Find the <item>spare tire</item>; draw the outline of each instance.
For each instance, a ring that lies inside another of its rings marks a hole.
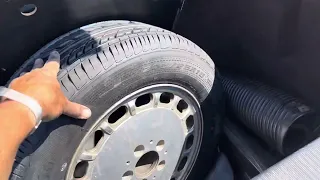
[[[41,124],[37,131],[26,139],[21,145],[17,154],[12,173],[11,179],[43,180],[78,179],[150,179],[187,179],[190,172],[200,180],[202,176],[194,175],[211,167],[204,167],[202,163],[213,159],[206,159],[207,154],[201,152],[198,157],[199,151],[212,153],[216,145],[211,144],[212,140],[213,119],[204,119],[200,105],[212,90],[215,78],[215,66],[209,56],[195,44],[181,36],[163,29],[142,23],[125,21],[108,21],[89,25],[70,32],[52,41],[32,56],[11,78],[17,77],[22,72],[29,71],[37,58],[46,59],[51,51],[56,50],[61,53],[61,69],[58,75],[58,79],[65,94],[71,100],[85,105],[91,108],[94,114],[88,121],[75,120],[64,115],[54,121]],[[194,166],[197,158],[203,160]]]

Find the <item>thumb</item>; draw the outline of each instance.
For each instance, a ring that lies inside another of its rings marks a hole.
[[[88,119],[91,115],[91,111],[88,107],[81,105],[77,103],[72,102],[68,100],[67,99],[67,103],[64,108],[63,113],[64,114],[71,117],[79,119]]]

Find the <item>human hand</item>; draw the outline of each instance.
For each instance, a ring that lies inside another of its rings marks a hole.
[[[22,74],[21,76],[15,79],[10,83],[9,88],[17,91],[33,98],[39,103],[42,108],[42,120],[46,121],[54,119],[63,114],[79,119],[88,119],[91,115],[91,110],[85,106],[69,101],[64,95],[60,88],[60,85],[57,79],[57,75],[59,71],[60,63],[60,54],[56,51],[51,52],[47,62],[46,61],[45,65],[42,59],[37,59],[34,64],[32,71],[27,73]]]

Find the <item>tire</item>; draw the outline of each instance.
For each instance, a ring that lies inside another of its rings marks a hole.
[[[37,58],[46,59],[52,50],[58,50],[61,55],[61,69],[58,75],[58,79],[65,94],[71,100],[85,105],[91,108],[94,114],[88,121],[82,121],[63,116],[52,122],[42,123],[35,133],[28,137],[21,145],[17,154],[11,176],[11,180],[21,179],[52,180],[64,179],[66,175],[66,166],[71,160],[76,148],[88,130],[105,111],[122,98],[134,91],[151,85],[163,83],[178,85],[189,90],[199,102],[203,102],[213,89],[215,77],[215,66],[209,56],[195,44],[181,36],[163,29],[142,23],[125,21],[106,21],[85,26],[70,32],[54,40],[41,49],[25,62],[19,70],[10,79],[16,78],[22,72],[29,71]],[[199,157],[203,161],[207,161],[203,152],[211,153],[215,147],[211,139],[213,123],[211,119],[204,122],[203,131],[204,135]],[[210,167],[202,167],[198,161],[191,173],[192,177]],[[196,179],[202,179],[199,175]]]

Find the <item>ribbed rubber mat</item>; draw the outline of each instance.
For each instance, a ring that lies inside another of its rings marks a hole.
[[[223,84],[224,88],[227,93],[228,101],[229,105],[237,117],[244,124],[273,148],[275,148],[281,153],[285,155],[292,153],[310,141],[312,133],[317,126],[318,128],[318,122],[315,117],[315,113],[311,108],[295,98],[258,82],[245,79],[237,80],[225,77],[223,79]]]
[[[284,159],[268,169],[264,172],[253,179],[254,180],[320,180],[320,137],[314,141],[298,151]]]

